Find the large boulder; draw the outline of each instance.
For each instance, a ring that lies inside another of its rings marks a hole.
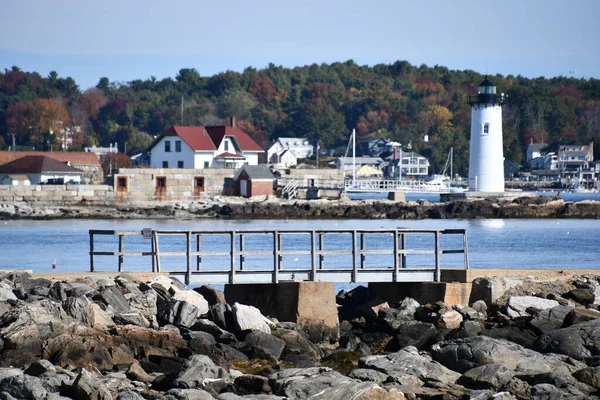
[[[481,336],[471,337],[438,343],[432,346],[431,350],[432,358],[453,370],[463,373],[473,368],[489,364],[501,364],[510,370],[517,371],[522,374],[548,374],[558,369],[563,369],[571,373],[583,365],[564,356],[550,354],[544,355],[509,341]]]
[[[255,330],[247,334],[245,338],[241,349],[248,357],[253,358],[266,359],[272,361],[277,361],[281,355],[281,354],[287,342],[277,337],[259,330]]]
[[[368,368],[377,370],[386,374],[395,382],[404,385],[422,386],[425,381],[437,381],[445,383],[455,383],[461,375],[449,369],[437,362],[432,360],[427,354],[420,354],[415,347],[410,346],[404,348],[397,352],[386,355],[367,356],[359,359],[359,368]]]
[[[568,327],[548,332],[538,338],[533,345],[534,350],[546,353],[555,353],[567,355],[578,360],[584,360],[600,353],[600,318]]]
[[[208,356],[202,355],[194,355],[185,362],[184,368],[173,382],[174,388],[192,389],[196,388],[206,390],[207,388],[207,384],[212,380],[220,380],[231,381],[231,378],[227,372],[222,368],[216,365]]]
[[[111,286],[104,286],[93,298],[93,300],[101,302],[106,305],[111,307],[118,313],[125,312],[129,312],[130,310],[129,302],[127,300],[124,296],[120,288],[114,284]]]
[[[512,318],[527,317],[532,315],[526,309],[532,308],[538,310],[543,310],[552,308],[558,306],[559,302],[555,300],[546,299],[533,296],[511,296],[507,303],[507,314]]]
[[[186,301],[181,301],[174,299],[159,304],[158,308],[157,319],[162,325],[169,324],[191,328],[205,313],[193,304]]]
[[[432,340],[436,337],[438,332],[436,328],[433,324],[427,322],[411,321],[407,321],[397,327],[393,339],[388,344],[386,348],[387,351],[397,351],[405,347],[412,346],[419,348],[426,346]]]
[[[286,398],[298,400],[345,400],[349,399],[364,400],[370,399],[387,400],[405,400],[404,394],[395,388],[385,389],[373,382],[354,380],[328,368],[316,367],[303,369],[287,369],[270,375],[270,381],[274,394]]]
[[[562,327],[566,317],[575,307],[560,305],[552,308],[543,310],[530,321],[529,322],[530,326],[540,334],[542,334]]]
[[[238,332],[242,332],[248,330],[259,330],[269,334],[271,334],[271,329],[267,320],[258,309],[252,306],[244,305],[236,302],[232,307],[232,315]]]
[[[310,341],[305,333],[290,329],[278,328],[272,331],[272,335],[284,341],[285,346],[280,357],[282,361],[291,363],[298,367],[308,367],[317,366],[323,352]]]
[[[109,313],[105,311],[97,304],[84,297],[71,297],[65,300],[62,306],[68,315],[75,319],[79,323],[91,327],[104,329],[109,328],[115,325]]]
[[[97,380],[97,378],[84,368],[83,368],[72,385],[71,390],[75,398],[82,400],[112,400],[113,398],[108,388],[103,384]]]
[[[499,390],[502,388],[514,377],[515,373],[501,364],[486,364],[467,371],[462,375],[458,382],[459,383],[467,387],[474,389],[488,389]]]
[[[200,315],[204,315],[208,313],[209,307],[208,303],[202,295],[195,291],[191,290],[178,290],[173,292],[171,297],[175,300],[182,301],[192,305],[199,310]]]

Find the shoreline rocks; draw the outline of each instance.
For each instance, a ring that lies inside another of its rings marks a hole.
[[[155,219],[159,218],[172,219],[218,218],[225,219],[409,219],[486,218],[575,218],[600,219],[600,201],[566,202],[562,199],[549,197],[527,197],[484,199],[460,200],[442,203],[432,203],[422,200],[404,203],[385,200],[289,200],[268,196],[247,199],[236,197],[215,196],[197,201],[183,202],[152,202],[98,206],[74,205],[57,206],[34,203],[22,203],[0,204],[0,220],[19,219]]]
[[[35,278],[24,272],[0,272],[0,284],[3,294],[0,304],[0,398],[56,400],[71,399],[172,400],[184,399],[219,400],[262,399],[392,400],[419,399],[477,400],[547,398],[600,399],[600,310],[594,294],[600,286],[600,276],[570,276],[563,285],[548,286],[545,282],[523,279],[497,300],[452,306],[443,303],[421,304],[409,297],[396,304],[383,301],[374,306],[364,286],[338,294],[340,338],[314,342],[299,323],[271,319],[256,308],[239,303],[229,304],[223,293],[207,287],[190,290],[177,281],[164,276],[140,283],[125,275],[112,279],[90,276],[72,283]]]

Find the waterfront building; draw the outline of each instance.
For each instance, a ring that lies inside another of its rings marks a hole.
[[[313,147],[307,139],[303,138],[279,137],[272,146],[267,149],[267,163],[278,164],[284,167],[297,166],[297,160],[303,158],[310,158],[313,154]]]
[[[469,191],[480,192],[504,192],[504,164],[502,134],[502,105],[504,101],[504,94],[496,94],[496,85],[487,78],[479,84],[477,90],[477,95],[469,97],[468,101],[471,106],[471,125],[469,171]]]

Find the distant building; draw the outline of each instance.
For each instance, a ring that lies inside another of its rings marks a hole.
[[[543,156],[543,154],[541,150],[546,147],[547,147],[547,144],[539,143],[533,143],[533,142],[528,145],[526,152],[526,160],[527,164],[531,167],[531,161],[537,158],[539,158]]]
[[[219,168],[237,169],[246,164],[251,165],[258,165],[258,155],[264,151],[248,134],[236,127],[233,120],[232,126],[195,126],[191,127],[181,126],[174,126],[163,132],[154,142],[149,149],[150,155],[150,168],[189,168],[196,169]]]
[[[99,156],[107,154],[115,153],[114,154],[118,153],[118,145],[116,142],[113,147],[112,144],[108,147],[98,147],[94,146],[90,147],[85,147],[83,151],[93,153]]]
[[[63,163],[49,157],[45,156],[28,155],[7,163],[0,166],[0,181],[4,184],[14,184],[14,175],[25,175],[28,179],[30,183],[36,185],[50,182],[55,183],[80,183],[82,180],[83,171],[73,167],[68,163]]]
[[[588,145],[560,145],[558,153],[558,160],[560,170],[573,171],[583,169],[588,169],[593,159],[593,142]]]
[[[103,182],[104,178],[99,158],[96,154],[88,152],[72,152],[60,151],[54,152],[32,151],[0,151],[0,165],[2,165],[26,156],[45,156],[63,163],[68,163],[73,167],[83,171],[82,182],[88,184],[99,184]]]
[[[354,162],[352,157],[339,157],[336,161],[336,167],[344,171],[348,175],[352,175],[353,167],[355,165],[357,170],[366,165],[374,167],[378,167],[383,161],[380,157],[356,157]]]
[[[234,194],[243,197],[250,197],[262,195],[273,195],[273,189],[275,177],[266,165],[245,165],[239,169],[234,177]]]
[[[268,163],[279,164],[285,167],[288,167],[297,165],[297,160],[303,158],[308,158],[312,156],[314,151],[313,147],[307,139],[302,138],[279,137],[272,146],[267,149],[266,154]]]
[[[392,160],[389,164],[394,172],[390,174],[392,178],[399,178],[398,171],[400,170],[399,165],[401,166],[402,176],[405,177],[412,177],[416,179],[420,179],[429,176],[429,170],[430,164],[428,159],[416,152],[411,151],[409,152],[402,152],[398,154],[397,158]]]

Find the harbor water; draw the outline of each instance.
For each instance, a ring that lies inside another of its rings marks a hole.
[[[200,219],[196,220],[67,220],[41,221],[15,220],[0,222],[0,269],[29,269],[35,272],[52,272],[54,263],[57,272],[89,272],[89,229],[122,230],[140,230],[147,227],[156,230],[225,230],[270,229],[300,230],[321,229],[393,229],[397,227],[419,229],[467,229],[470,267],[508,269],[520,268],[593,269],[600,268],[600,253],[598,242],[600,235],[600,220],[537,220],[483,219],[410,220],[225,220]],[[126,257],[124,265],[126,271],[150,271],[151,257]],[[125,251],[149,251],[151,243],[140,236],[126,237]],[[117,271],[117,256],[102,256],[96,260],[97,271]],[[185,251],[185,239],[169,238],[161,243],[160,251]],[[118,237],[110,236],[96,246],[96,250],[117,251]],[[160,260],[167,271],[170,263],[182,271],[186,257],[166,261]],[[207,246],[216,247],[224,245],[218,241],[212,243],[203,241],[203,248],[210,252]],[[413,241],[429,239],[416,236]],[[419,242],[408,247],[419,247]]]

